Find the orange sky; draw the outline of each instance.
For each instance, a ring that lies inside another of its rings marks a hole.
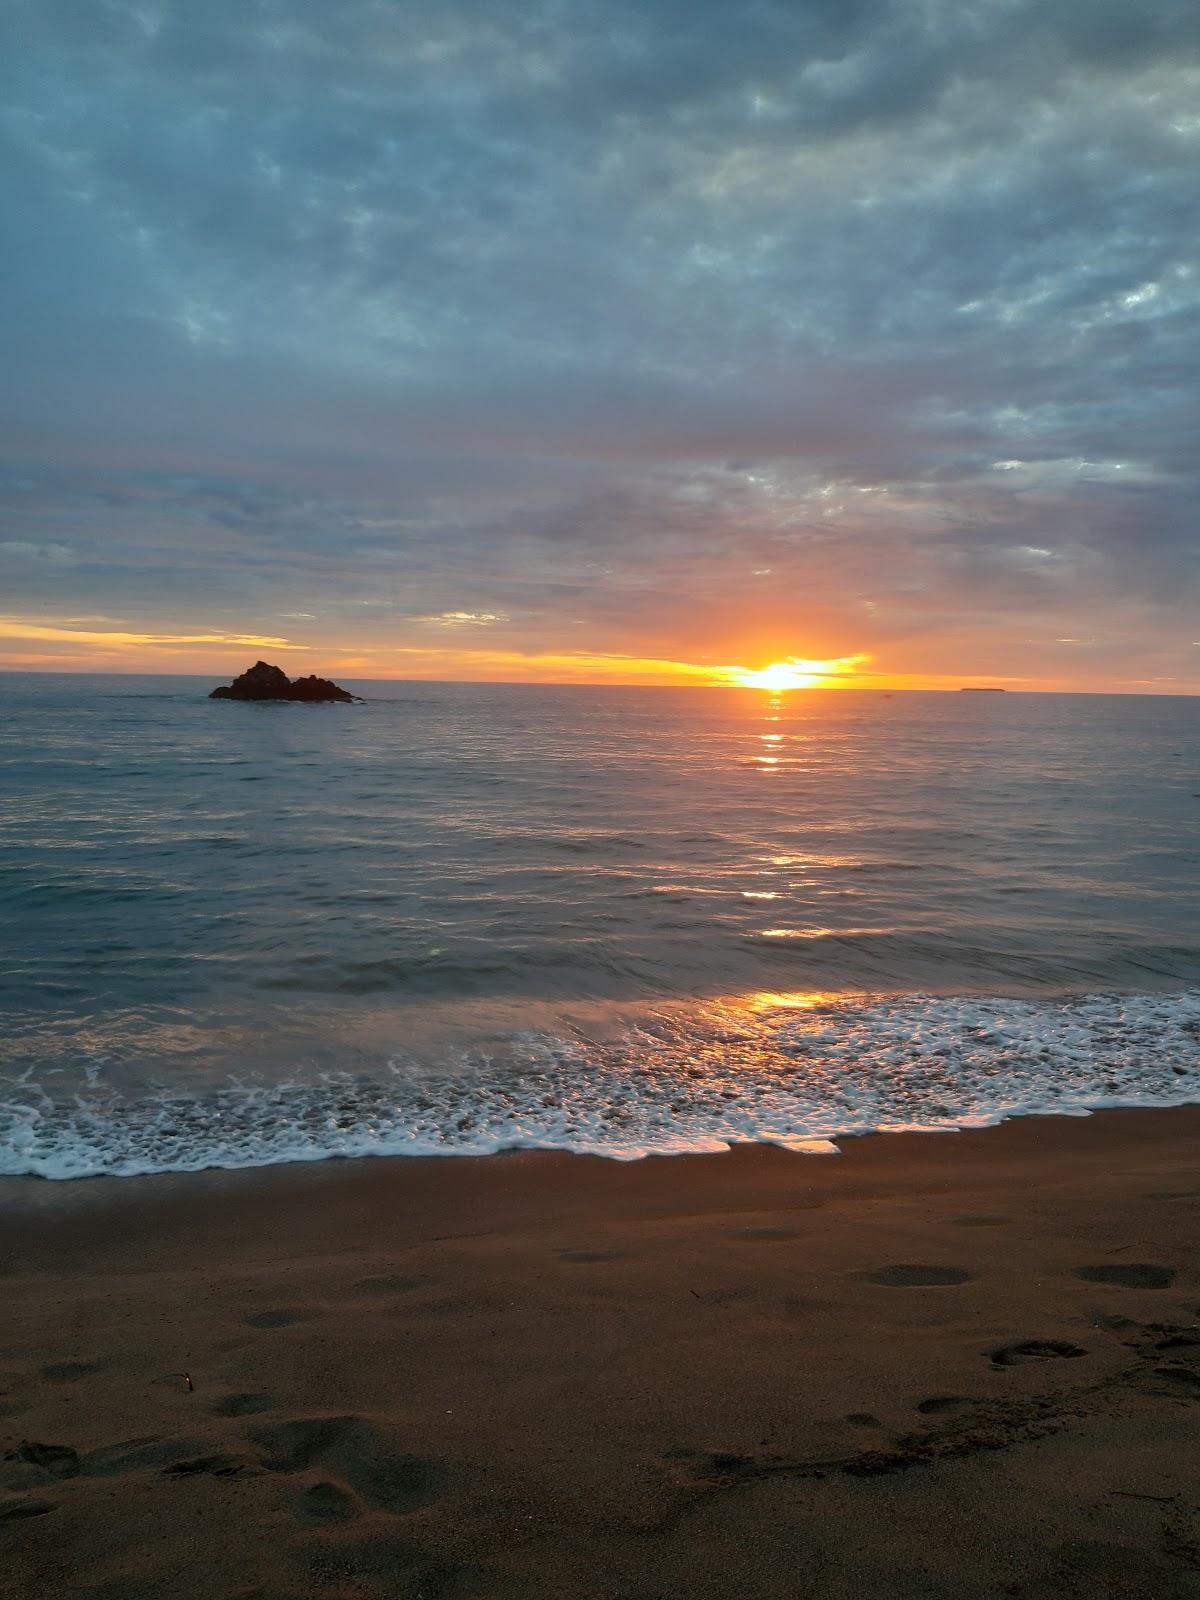
[[[0,615],[0,670],[197,674],[224,682],[259,657],[281,664],[292,676],[311,671],[348,678],[685,686],[727,686],[748,679],[751,687],[807,687],[956,690],[964,684],[988,683],[1014,690],[1066,691],[1098,688],[1115,692],[1174,693],[1193,691],[1197,686],[1170,676],[1120,679],[1098,685],[1073,673],[961,671],[939,664],[939,670],[915,670],[898,654],[893,661],[861,651],[819,658],[744,646],[738,658],[720,660],[584,650],[525,650],[470,644],[361,644],[355,647],[311,629],[301,635],[228,632],[202,628],[158,631],[99,617],[44,619]]]

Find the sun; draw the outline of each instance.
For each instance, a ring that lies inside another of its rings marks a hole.
[[[747,671],[740,674],[735,681],[742,687],[757,688],[775,692],[799,688],[810,687],[821,680],[819,675],[799,670],[788,662],[776,662],[756,671]]]
[[[724,680],[734,686],[761,689],[773,693],[825,685],[838,680],[853,680],[856,670],[870,659],[866,654],[818,660],[792,657],[770,663],[760,669],[733,668],[725,669]]]

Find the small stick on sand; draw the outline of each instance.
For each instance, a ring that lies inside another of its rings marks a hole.
[[[1158,1495],[1140,1492],[1115,1489],[1108,1492],[1113,1495],[1124,1497],[1133,1498],[1161,1503],[1169,1503],[1177,1499],[1178,1495]]]

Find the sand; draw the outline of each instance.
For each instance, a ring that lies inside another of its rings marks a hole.
[[[917,1597],[1200,1596],[1200,1108],[1024,1121],[959,1135],[890,1135],[852,1142],[835,1158],[762,1149],[625,1164],[531,1152],[478,1160],[380,1161],[75,1184],[4,1181],[0,1379],[0,1592],[6,1597],[85,1596],[92,1600],[298,1600],[303,1597],[541,1597],[673,1600],[677,1597]]]

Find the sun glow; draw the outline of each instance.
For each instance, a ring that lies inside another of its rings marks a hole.
[[[785,663],[774,663],[762,669],[742,673],[737,680],[741,686],[778,691],[809,687],[820,681],[819,675],[801,671]]]
[[[774,695],[794,689],[891,683],[863,672],[871,658],[864,654],[829,659],[781,658],[760,667],[593,650],[520,650],[502,642],[490,647],[405,642],[412,636],[383,628],[379,636],[347,641],[333,625],[319,622],[312,612],[280,613],[301,625],[302,638],[240,630],[205,618],[203,622],[82,615],[60,616],[0,614],[0,670],[167,671],[232,676],[245,667],[244,653],[253,650],[273,662],[276,652],[304,653],[327,673],[347,672],[368,679],[604,685],[609,684],[754,688]],[[455,627],[502,625],[502,613],[453,610],[416,619],[424,625],[436,622]]]
[[[774,692],[818,686],[832,679],[845,677],[868,659],[864,654],[849,657],[814,660],[791,657],[756,670],[734,669],[730,681],[741,687],[756,688]]]

